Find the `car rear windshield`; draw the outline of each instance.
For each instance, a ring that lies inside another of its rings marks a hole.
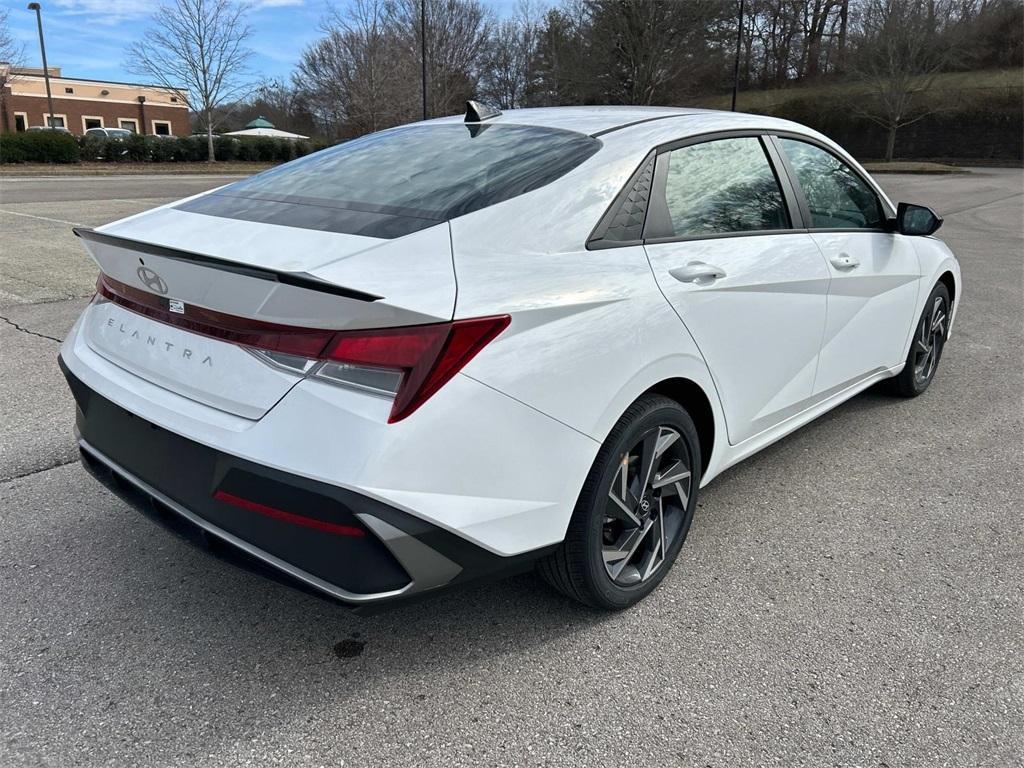
[[[412,126],[368,135],[281,166],[178,206],[182,210],[234,218],[379,237],[397,237],[506,200],[548,184],[573,169],[596,152],[601,145],[597,139],[571,131],[520,125],[437,124]]]

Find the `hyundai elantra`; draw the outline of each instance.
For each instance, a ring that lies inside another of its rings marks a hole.
[[[726,469],[879,381],[906,398],[924,393],[936,373],[962,292],[958,261],[934,233],[942,222],[928,207],[892,202],[857,162],[826,136],[794,123],[763,116],[670,108],[597,107],[491,110],[470,102],[466,115],[406,125],[356,139],[226,186],[100,227],[75,230],[100,270],[96,295],[62,346],[60,361],[77,403],[77,432],[83,463],[98,479],[146,513],[314,590],[354,606],[399,601],[476,579],[535,567],[555,588],[597,609],[624,609],[650,593],[665,577],[688,535],[700,489]]]

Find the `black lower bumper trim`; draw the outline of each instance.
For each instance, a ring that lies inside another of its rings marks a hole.
[[[449,566],[443,586],[525,570],[551,547],[508,558],[500,557],[456,535],[388,505],[355,492],[263,466],[204,446],[137,417],[87,387],[58,359],[77,402],[77,427],[82,439],[83,465],[102,483],[133,506],[195,544],[219,543],[214,551],[234,563],[355,606],[400,601],[443,585],[411,574],[408,559],[401,563],[395,554],[416,547]],[[213,498],[218,490],[346,529],[359,528],[365,535],[339,536],[247,511]],[[384,528],[408,540],[404,548],[393,547],[376,535]]]

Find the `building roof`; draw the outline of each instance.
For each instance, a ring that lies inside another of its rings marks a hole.
[[[228,132],[223,135],[240,137],[251,136],[263,136],[267,137],[291,139],[297,140],[302,139],[306,139],[309,137],[273,128],[256,127],[258,128],[248,128],[238,131]]]
[[[124,86],[186,93],[188,89],[183,86],[168,86],[160,84],[130,82],[105,79],[73,77],[61,74],[61,67],[48,66],[50,79],[104,85]],[[44,70],[40,67],[18,67],[10,65],[6,62],[0,62],[0,65],[8,65],[12,76],[23,78],[44,78]]]
[[[262,116],[260,116],[245,125],[245,129],[254,129],[258,128],[273,129],[276,127]]]

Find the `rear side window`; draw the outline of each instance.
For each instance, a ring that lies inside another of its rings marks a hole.
[[[582,163],[601,147],[599,140],[576,132],[530,126],[493,124],[485,125],[442,124],[412,126],[369,135],[279,167],[177,207],[195,212],[379,237],[397,237],[506,200],[548,184]]]
[[[884,223],[884,216],[879,199],[870,186],[851,168],[829,152],[809,143],[781,137],[780,142],[805,196],[811,217],[811,227],[818,229],[881,228]]]
[[[674,236],[702,236],[749,231],[787,229],[790,224],[782,193],[760,140],[756,136],[710,141],[677,149],[669,152],[665,189],[666,204]]]

